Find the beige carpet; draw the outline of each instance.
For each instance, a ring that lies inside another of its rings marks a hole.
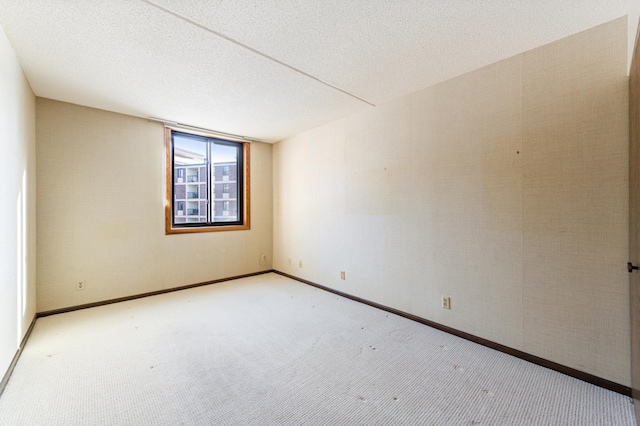
[[[274,274],[268,274],[224,283],[39,319],[0,402],[0,425],[556,425],[635,425],[631,399],[396,316]]]

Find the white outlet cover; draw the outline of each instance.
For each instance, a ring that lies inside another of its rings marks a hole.
[[[450,310],[451,308],[451,298],[447,296],[442,296],[441,304],[443,309],[447,309]]]

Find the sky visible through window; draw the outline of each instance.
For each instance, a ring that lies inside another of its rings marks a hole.
[[[204,140],[200,140],[189,137],[185,137],[178,134],[174,134],[175,165],[198,164],[206,163],[206,149],[207,144]],[[213,163],[233,162],[237,162],[237,148],[232,146],[213,144],[212,151]]]

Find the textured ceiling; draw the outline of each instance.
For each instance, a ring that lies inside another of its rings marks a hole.
[[[156,117],[275,142],[296,133],[376,105],[628,14],[628,0],[325,0],[270,0],[250,1],[172,0],[0,0],[0,24],[11,42],[36,95],[49,98],[142,117]]]

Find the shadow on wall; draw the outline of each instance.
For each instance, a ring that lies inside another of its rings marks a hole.
[[[17,339],[16,346],[19,347],[21,342],[21,338],[26,330],[23,330],[23,323],[22,318],[26,317],[27,305],[28,279],[27,256],[27,227],[28,223],[27,214],[27,205],[28,195],[26,170],[23,170],[22,176],[21,187],[16,200],[16,248],[17,252],[16,255],[17,263],[16,267],[17,275],[16,281],[17,289],[17,317],[16,321],[17,327]]]

